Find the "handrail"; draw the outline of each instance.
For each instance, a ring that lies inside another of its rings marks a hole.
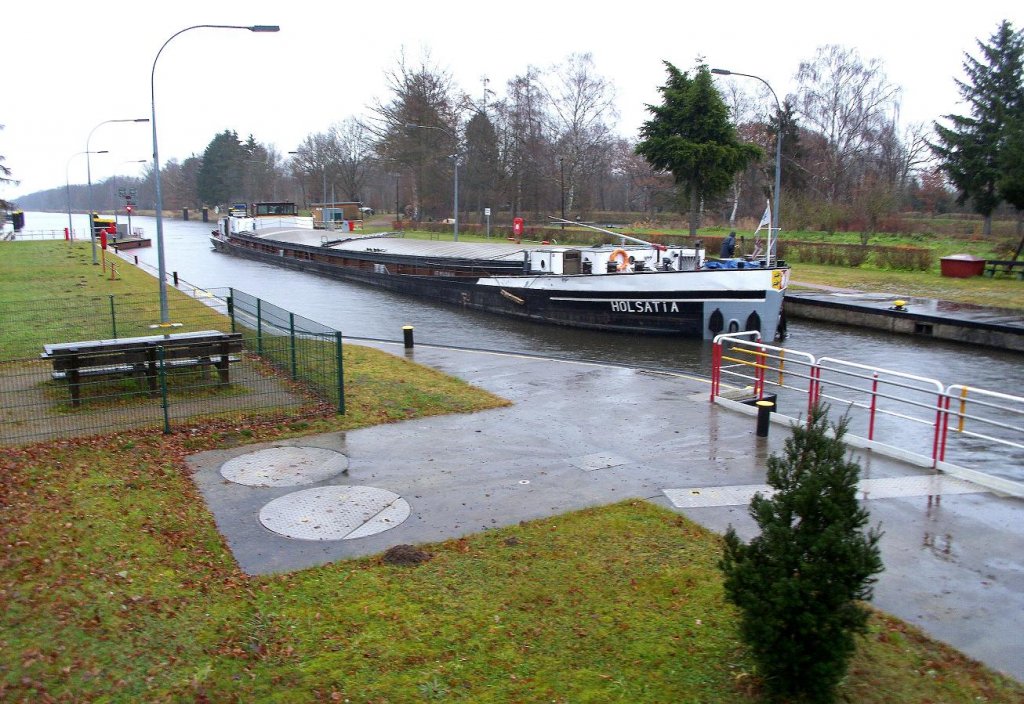
[[[1001,446],[1014,451],[1024,449],[1024,397],[962,384],[946,385],[933,378],[830,357],[816,358],[807,352],[765,344],[755,331],[717,335],[713,340],[711,402],[721,397],[723,375],[752,387],[753,399],[764,399],[767,386],[807,396],[808,411],[823,399],[866,413],[866,439],[871,446],[884,446],[876,439],[877,421],[883,418],[920,424],[930,428],[931,449],[924,451],[908,448],[913,436],[900,433],[899,452],[927,459],[933,469],[944,463],[951,432],[993,446]],[[856,433],[848,428],[848,437]]]

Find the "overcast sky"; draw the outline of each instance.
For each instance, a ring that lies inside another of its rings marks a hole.
[[[597,71],[615,86],[620,133],[633,138],[665,79],[664,60],[686,71],[702,55],[709,65],[762,76],[782,98],[794,89],[797,66],[825,43],[855,48],[864,60],[881,59],[890,82],[902,87],[902,122],[929,122],[948,112],[963,112],[953,79],[962,77],[964,51],[978,56],[976,39],[988,40],[1003,18],[1024,27],[1021,1],[979,0],[961,4],[862,0],[858,2],[732,2],[700,3],[641,0],[619,3],[513,1],[481,4],[392,0],[358,3],[303,0],[181,0],[162,2],[8,0],[4,5],[2,46],[4,91],[0,103],[0,153],[20,184],[0,187],[0,195],[8,199],[39,190],[87,181],[84,150],[110,152],[89,157],[93,183],[117,174],[141,175],[140,159],[152,159],[151,125],[103,122],[151,116],[150,75],[159,47],[178,31],[195,24],[280,24],[279,34],[257,34],[239,30],[193,29],[168,43],[156,65],[156,108],[160,163],[201,153],[216,134],[229,128],[287,153],[308,136],[365,111],[377,100],[389,100],[384,73],[395,68],[402,52],[416,65],[428,54],[431,65],[448,72],[463,91],[479,97],[484,76],[500,97],[507,81],[532,66],[545,69],[575,53],[591,52]]]

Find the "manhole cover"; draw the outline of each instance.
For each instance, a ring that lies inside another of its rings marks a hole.
[[[410,507],[407,501],[395,493],[378,488],[362,486],[339,486],[335,485],[297,491],[269,502],[260,511],[259,520],[268,529],[286,537],[308,540],[335,540],[359,538],[382,532],[400,524],[410,515]]]
[[[630,461],[619,456],[609,453],[595,453],[589,455],[568,459],[568,463],[585,471],[591,471],[610,468],[626,464]]]
[[[317,483],[340,474],[348,468],[349,460],[344,454],[333,450],[314,447],[278,446],[245,454],[225,462],[220,471],[225,478],[233,482],[249,486],[264,487],[291,486]]]

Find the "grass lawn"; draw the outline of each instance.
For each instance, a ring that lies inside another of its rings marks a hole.
[[[60,341],[83,340],[112,337],[109,295],[117,298],[119,337],[154,333],[147,326],[160,322],[158,286],[153,277],[112,253],[107,254],[106,261],[117,263],[117,277],[111,281],[108,269],[93,264],[90,243],[51,241],[5,242],[0,248],[0,336],[3,342],[2,357],[6,359],[36,357],[45,343]],[[169,284],[167,288],[168,305],[172,320],[188,322],[179,331],[213,329],[228,330],[226,318],[211,308],[201,304]]]
[[[285,575],[250,577],[240,572],[189,474],[185,456],[204,450],[437,413],[470,411],[503,403],[500,399],[422,367],[371,350],[346,392],[351,415],[296,421],[211,422],[167,434],[132,432],[0,449],[0,701],[267,702],[759,702],[760,684],[737,633],[736,612],[724,601],[719,571],[720,538],[672,512],[641,501],[627,501],[421,547],[433,557],[416,567],[395,567],[375,558],[342,561]],[[894,619],[876,613],[840,693],[846,702],[1019,702],[1024,700],[1024,685],[1002,677]],[[0,304],[8,303],[12,289],[3,289],[6,265],[0,257]],[[55,284],[40,278],[35,285],[41,297]],[[11,327],[2,325],[0,343],[7,348]]]
[[[850,268],[814,264],[796,263],[792,265],[791,284],[792,289],[800,289],[800,283],[824,285],[869,292],[890,293],[898,297],[921,297],[988,306],[1024,310],[1024,281],[1008,277],[983,277],[959,278],[943,277],[936,272],[919,272],[883,270],[871,267]]]
[[[723,598],[717,563],[721,539],[674,513],[640,501],[573,513],[424,547],[434,558],[416,567],[392,567],[375,558],[350,560],[279,576],[247,577],[238,571],[182,461],[184,455],[237,438],[237,428],[209,427],[170,435],[125,434],[0,451],[3,554],[1,558],[0,701],[151,701],[400,702],[444,700],[474,702],[759,702],[758,681],[736,631],[736,614]],[[897,620],[877,614],[842,689],[847,702],[1015,702],[1024,697],[1024,688],[933,642]],[[246,439],[266,440],[296,429],[255,426]]]

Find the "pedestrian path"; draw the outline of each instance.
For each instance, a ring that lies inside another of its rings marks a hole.
[[[788,432],[776,425],[768,438],[756,438],[754,419],[708,402],[708,381],[669,373],[497,353],[419,346],[407,352],[400,344],[377,342],[367,344],[437,369],[511,400],[513,405],[470,415],[444,416],[206,453],[190,458],[196,480],[241,568],[251,575],[295,570],[336,560],[379,553],[395,545],[432,542],[629,498],[645,499],[681,513],[719,533],[731,525],[748,540],[756,530],[745,505],[753,491],[764,488],[766,458],[781,451]],[[881,544],[886,569],[876,587],[875,605],[912,623],[993,667],[1024,681],[1024,503],[878,455],[857,452],[872,519],[886,531]],[[729,500],[694,502],[691,497],[731,491]],[[259,452],[284,453],[269,462],[254,461]],[[330,472],[310,457],[326,457]]]

